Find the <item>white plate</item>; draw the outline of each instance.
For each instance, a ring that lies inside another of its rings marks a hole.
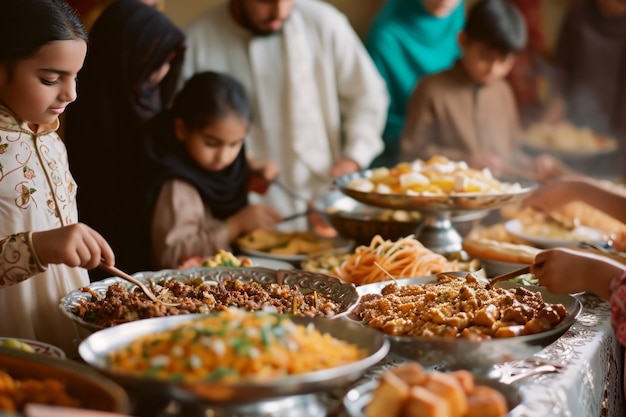
[[[544,248],[563,247],[569,247],[578,245],[581,241],[602,242],[603,240],[603,233],[599,230],[583,226],[576,227],[572,232],[572,238],[559,238],[535,235],[526,233],[521,221],[517,219],[506,221],[505,228],[507,232],[532,244],[538,247]]]
[[[0,340],[7,340],[11,339],[20,341],[25,344],[31,347],[36,353],[45,355],[57,358],[64,359],[66,356],[63,350],[55,346],[45,343],[39,341],[26,339],[6,337],[0,337]]]
[[[264,267],[267,268],[279,270],[287,270],[294,269],[294,266],[290,263],[284,261],[266,258],[251,256],[246,257],[251,260],[254,266]]]
[[[301,262],[307,259],[310,254],[295,254],[291,255],[279,254],[275,254],[263,251],[240,247],[239,248],[241,253],[249,257],[254,257],[287,262]],[[353,241],[338,237],[336,238],[332,238],[333,248],[328,250],[343,250],[347,251],[351,250],[354,245]]]
[[[507,273],[523,267],[529,264],[517,263],[505,262],[483,258],[478,258],[485,271],[485,273],[488,278]]]

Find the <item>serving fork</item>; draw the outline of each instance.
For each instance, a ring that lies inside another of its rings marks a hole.
[[[538,359],[531,358],[527,359],[508,363],[501,367],[502,371],[502,375],[499,377],[499,381],[506,384],[511,384],[532,376],[548,373],[560,372],[565,367],[563,365]]]

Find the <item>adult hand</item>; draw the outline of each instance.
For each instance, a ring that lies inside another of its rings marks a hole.
[[[467,161],[468,165],[472,168],[481,170],[487,168],[497,177],[502,176],[504,169],[502,158],[497,155],[487,152],[481,152],[470,155]]]
[[[98,266],[102,258],[107,265],[115,265],[115,259],[113,251],[104,238],[97,231],[82,223],[78,223],[56,229],[32,233],[32,242],[36,253],[41,263],[46,266],[50,264],[63,264],[73,267],[80,267],[92,269]]]
[[[331,177],[335,178],[343,175],[355,172],[360,170],[360,166],[353,160],[348,158],[345,158],[340,160],[332,167],[331,172]]]
[[[572,176],[564,176],[551,182],[545,183],[538,188],[525,198],[522,204],[525,207],[530,207],[540,211],[549,212],[555,210],[572,201],[579,199],[578,185],[580,185],[580,178]]]
[[[553,99],[549,104],[546,109],[541,118],[544,123],[555,124],[563,120],[566,110],[566,106],[565,102],[561,99]]]

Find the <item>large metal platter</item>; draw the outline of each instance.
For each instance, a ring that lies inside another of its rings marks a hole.
[[[354,285],[341,282],[338,278],[323,274],[299,270],[277,270],[259,267],[198,267],[182,270],[164,270],[156,272],[141,272],[133,275],[138,279],[146,283],[152,282],[157,283],[165,280],[174,279],[183,282],[195,279],[206,281],[220,282],[227,279],[236,279],[242,282],[256,282],[262,284],[282,283],[297,288],[304,294],[316,291],[341,305],[341,314],[347,312],[358,300],[359,296]],[[78,289],[72,291],[63,298],[60,303],[61,310],[71,319],[90,331],[100,330],[104,327],[83,320],[75,312],[82,302],[89,302],[92,298],[90,293]],[[108,288],[115,283],[123,284],[130,292],[138,287],[116,276],[89,284],[87,287],[101,298],[105,298]]]
[[[304,325],[312,324],[318,330],[350,343],[356,344],[368,353],[365,358],[353,363],[329,369],[275,379],[265,382],[241,382],[232,384],[209,382],[199,382],[192,384],[168,381],[111,371],[108,366],[107,357],[109,353],[127,345],[137,338],[152,333],[167,330],[188,321],[203,316],[194,314],[154,318],[127,323],[102,330],[91,335],[79,345],[79,354],[83,360],[132,391],[153,396],[163,395],[185,401],[199,401],[206,404],[226,405],[256,401],[273,398],[327,391],[356,381],[367,369],[383,359],[389,350],[389,343],[382,333],[348,321],[334,320],[318,317],[314,318],[292,317],[294,323]]]
[[[366,170],[337,177],[333,182],[345,194],[365,204],[392,209],[407,210],[432,211],[448,210],[469,211],[493,209],[520,201],[537,186],[536,182],[524,180],[513,181],[520,184],[520,188],[509,193],[487,194],[483,193],[434,196],[395,194],[369,193],[355,190],[348,187],[349,182],[355,179],[372,177],[373,170]],[[510,182],[505,180],[501,181]]]
[[[379,382],[378,380],[371,380],[348,391],[343,400],[344,407],[347,413],[351,417],[365,417],[365,409],[372,399],[374,391],[377,387]],[[483,377],[475,377],[474,379],[476,384],[490,387],[497,390],[504,395],[509,411],[504,417],[510,417],[521,416],[525,410],[522,404],[523,398],[518,387],[507,385],[496,380]]]
[[[417,361],[426,366],[435,366],[442,369],[468,369],[478,373],[484,372],[495,364],[515,360],[528,358],[557,339],[571,327],[582,310],[582,305],[576,297],[569,295],[558,295],[548,292],[545,287],[537,286],[522,286],[533,292],[540,292],[546,303],[562,304],[567,308],[568,316],[555,327],[546,332],[509,338],[497,338],[480,341],[473,341],[465,339],[429,338],[414,336],[387,336],[391,343],[391,351],[402,357]],[[362,296],[366,294],[380,294],[382,289],[392,281],[357,286],[357,292]],[[394,280],[399,285],[422,285],[435,281],[437,277],[421,277]],[[509,282],[502,282],[495,285],[504,288],[511,288],[519,285]],[[357,318],[347,315],[345,319],[360,322]],[[453,274],[462,275],[467,273],[458,272]]]

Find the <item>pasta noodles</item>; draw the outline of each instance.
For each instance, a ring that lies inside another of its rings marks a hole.
[[[109,363],[112,370],[121,371],[162,379],[190,382],[195,381],[236,382],[242,379],[267,380],[287,375],[298,374],[335,367],[362,359],[366,354],[358,346],[338,339],[327,333],[322,333],[312,326],[297,325],[286,315],[264,312],[247,312],[236,309],[231,309],[194,320],[170,330],[141,337],[130,344],[110,354]]]
[[[388,274],[396,278],[416,277],[434,275],[438,273],[459,270],[456,261],[448,261],[444,256],[431,251],[423,245],[411,235],[407,236],[396,241],[384,240],[380,235],[376,235],[368,246],[363,245],[356,248],[354,254],[345,261],[338,267],[333,270],[334,274],[344,281],[360,285],[390,280]]]

